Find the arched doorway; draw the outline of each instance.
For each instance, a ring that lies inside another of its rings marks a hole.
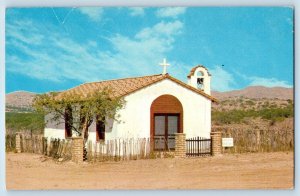
[[[161,95],[152,102],[150,112],[150,133],[152,144],[152,149],[157,150],[162,150],[169,149],[173,150],[175,147],[175,133],[183,133],[183,108],[181,103],[175,96],[169,95]]]

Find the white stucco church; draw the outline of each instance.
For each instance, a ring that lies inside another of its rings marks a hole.
[[[155,149],[160,149],[164,147],[164,142],[158,142],[162,140],[168,141],[169,148],[174,147],[174,133],[185,133],[187,138],[198,136],[209,138],[211,130],[211,103],[217,100],[210,95],[210,85],[211,75],[205,67],[201,65],[192,68],[187,77],[189,82],[185,83],[168,74],[166,69],[168,65],[165,60],[162,64],[163,70],[162,74],[104,81],[87,83],[78,86],[66,91],[81,93],[88,93],[96,89],[108,87],[112,89],[116,96],[122,96],[126,102],[124,108],[119,111],[119,121],[109,121],[104,124],[99,125],[94,122],[89,128],[88,140],[95,142],[99,141],[123,138],[149,138],[156,143]],[[58,138],[63,139],[72,136],[72,131],[68,130],[65,125],[58,125],[48,122],[44,131],[44,136],[50,138]]]

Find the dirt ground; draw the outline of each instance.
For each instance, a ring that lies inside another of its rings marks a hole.
[[[71,162],[58,163],[50,159],[45,160],[43,156],[39,155],[22,153],[22,154],[6,153],[6,181],[7,189],[21,190],[34,189],[253,189],[289,189],[293,188],[294,169],[293,156],[293,152],[279,152],[277,153],[263,153],[241,154],[222,155],[218,157],[185,158],[179,159],[174,158],[160,159],[138,160],[118,162],[86,163],[82,165],[77,165]]]

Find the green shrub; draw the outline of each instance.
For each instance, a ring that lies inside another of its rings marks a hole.
[[[255,104],[253,101],[249,100],[248,99],[245,103],[250,106],[256,105]]]
[[[286,118],[293,117],[294,115],[293,105],[288,105],[287,107],[281,108],[266,108],[258,110],[250,109],[252,110],[232,110],[223,112],[219,111],[213,111],[212,114],[212,119],[215,123],[220,124],[226,124],[239,123],[243,122],[243,119],[247,117],[257,118],[260,117],[260,118],[272,121],[273,121],[274,124],[276,121],[281,121],[285,119]]]
[[[7,112],[6,115],[6,129],[12,130],[15,132],[26,130],[29,130],[36,133],[41,133],[43,130],[45,125],[44,120],[44,116],[40,114],[36,113],[23,113]]]

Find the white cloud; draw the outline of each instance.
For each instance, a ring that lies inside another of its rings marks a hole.
[[[116,52],[109,60],[113,60],[112,64],[116,67],[123,66],[129,71],[136,74],[140,73],[143,74],[152,73],[156,71],[161,69],[158,65],[159,61],[167,55],[165,54],[173,48],[173,44],[175,40],[174,37],[180,33],[181,28],[183,28],[183,24],[178,21],[170,22],[169,23],[161,22],[157,24],[152,27],[148,27],[143,29],[134,36],[136,37],[131,38],[120,35],[115,36],[111,38],[111,42],[113,45]],[[128,67],[134,68],[129,70]],[[169,29],[167,30],[161,30],[163,29]]]
[[[186,8],[184,7],[171,7],[167,8],[160,8],[156,13],[157,17],[165,18],[167,17],[176,18],[180,15],[184,14],[186,10]]]
[[[210,70],[211,74],[212,74],[211,85],[212,90],[215,90],[223,92],[226,91],[234,90],[236,85],[236,83],[234,79],[234,76],[230,73],[219,66],[215,66],[214,68]]]
[[[289,82],[283,80],[279,80],[276,78],[259,77],[255,76],[250,76],[243,74],[240,73],[236,71],[234,73],[238,76],[242,78],[244,80],[248,82],[248,86],[258,86],[275,87],[285,87],[289,88],[293,86],[289,84]]]
[[[285,87],[290,88],[293,86],[291,85],[286,81],[280,80],[279,80],[275,78],[268,78],[254,77],[250,77],[251,82],[250,82],[249,86],[258,86],[275,87]]]
[[[11,24],[7,23],[6,26],[6,32],[9,32],[9,37],[13,37],[14,41],[15,40],[21,41],[27,44],[32,44],[36,45],[41,44],[44,37],[44,35],[43,34],[39,34],[39,30],[37,28],[33,28],[29,30],[31,31],[25,31],[24,29],[27,25],[27,27],[31,27],[33,25],[31,21],[15,21],[14,24]]]
[[[148,39],[152,37],[157,37],[166,36],[170,37],[174,35],[175,34],[181,33],[181,29],[183,28],[183,23],[179,21],[173,21],[175,22],[171,22],[165,23],[167,22],[161,22],[152,27],[146,28],[139,32],[136,36],[136,38],[141,39]]]
[[[87,16],[92,20],[98,22],[101,20],[103,13],[103,8],[95,7],[81,7],[83,8],[78,8],[79,11],[83,14]]]
[[[144,28],[131,38],[119,34],[113,35],[107,39],[112,45],[112,50],[101,50],[97,47],[100,40],[91,40],[84,43],[77,42],[54,31],[45,31],[28,21],[23,23],[12,22],[7,30],[7,48],[11,49],[7,52],[6,64],[7,71],[22,74],[34,78],[58,82],[62,82],[69,79],[75,80],[83,82],[90,81],[94,81],[119,77],[147,75],[157,73],[161,73],[161,68],[158,64],[173,47],[174,39],[180,32],[184,25],[178,21],[166,23],[161,22],[151,27]],[[36,44],[34,40],[40,40]]]
[[[143,16],[145,14],[144,9],[145,8],[139,7],[131,7],[130,9],[129,7],[130,13],[130,15],[133,16]]]

